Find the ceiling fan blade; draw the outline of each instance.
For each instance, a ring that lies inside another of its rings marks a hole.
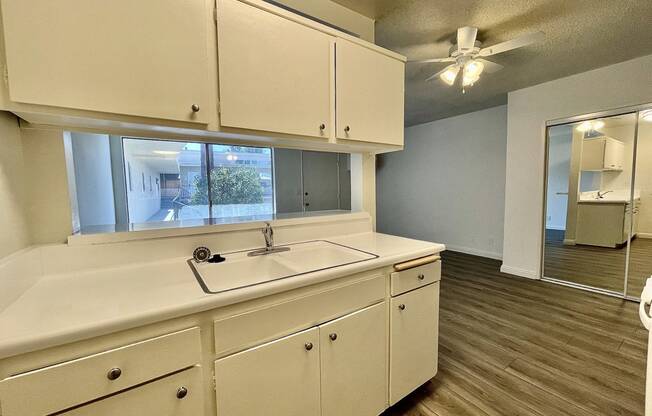
[[[438,78],[441,74],[445,72],[450,68],[456,66],[454,65],[448,65],[448,66],[436,73],[432,75],[425,80],[427,82],[431,81],[434,79]]]
[[[542,41],[545,37],[544,33],[539,31],[527,34],[513,39],[508,41],[484,48],[479,51],[479,56],[485,57],[494,55],[518,48]]]
[[[447,58],[436,58],[421,60],[408,61],[408,63],[438,63],[451,62],[455,62],[455,58],[449,57],[445,57]]]
[[[475,60],[481,62],[484,66],[484,71],[488,73],[494,73],[504,68],[504,66],[487,60],[485,59],[477,59]]]
[[[458,52],[463,53],[472,51],[475,45],[477,34],[478,29],[474,27],[467,27],[458,28],[457,35],[457,44]]]

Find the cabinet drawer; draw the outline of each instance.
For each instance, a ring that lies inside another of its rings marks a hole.
[[[393,298],[390,303],[390,405],[394,404],[437,374],[438,354],[439,290],[439,281],[429,285]]]
[[[395,296],[440,280],[441,276],[441,260],[438,260],[431,263],[397,272],[391,273],[391,295]]]
[[[342,287],[292,300],[261,309],[215,321],[214,328],[216,350],[217,356],[227,354],[307,328],[372,304],[385,297],[385,276],[379,275],[374,277]]]
[[[199,328],[195,327],[88,356],[10,377],[0,382],[0,391],[1,415],[6,416],[40,416],[72,407],[179,370],[190,367],[200,362],[201,349]],[[119,369],[119,375],[117,370],[110,376],[111,369]]]
[[[196,366],[190,369],[172,375],[96,402],[62,413],[61,416],[137,416],[150,415],[169,416],[198,416],[203,414],[203,397],[201,373],[201,368]]]

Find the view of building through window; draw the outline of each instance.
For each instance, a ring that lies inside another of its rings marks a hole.
[[[271,215],[315,211],[351,210],[351,155],[310,151],[136,138],[98,134],[68,132],[64,140],[67,154],[66,161],[71,180],[69,188],[73,210],[73,229],[77,232],[104,232],[160,227],[199,225],[207,223],[271,219]]]
[[[272,166],[272,152],[270,148],[264,148],[123,138],[124,161],[132,168],[127,170],[127,176],[140,171],[143,178],[159,179],[160,187],[132,187],[128,189],[127,202],[130,223],[169,221],[194,219],[240,217],[269,214],[274,213]],[[127,182],[132,183],[134,179],[128,176]]]

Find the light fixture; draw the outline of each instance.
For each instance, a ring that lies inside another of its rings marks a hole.
[[[468,86],[472,85],[479,80],[479,78],[484,69],[484,65],[481,61],[471,60],[465,64],[463,74],[463,86]]]
[[[450,86],[452,86],[454,83],[461,68],[457,65],[450,65],[445,71],[440,74],[440,79]]]
[[[167,156],[178,155],[179,153],[179,151],[174,151],[158,150],[154,150],[153,153],[155,154]]]
[[[229,161],[234,161],[238,159],[237,155],[231,154],[227,154],[226,159]]]
[[[605,125],[604,121],[600,120],[594,120],[596,121],[588,120],[579,124],[576,129],[581,132],[586,132],[598,130],[604,127]]]
[[[651,122],[652,122],[652,110],[646,110],[641,113],[641,117],[644,121]]]

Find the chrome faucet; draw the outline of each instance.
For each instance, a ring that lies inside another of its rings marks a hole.
[[[611,190],[609,190],[604,192],[598,191],[597,192],[597,199],[603,199],[605,195],[611,192],[614,192]]]
[[[273,239],[274,232],[272,227],[270,223],[266,221],[265,226],[261,231],[265,239],[265,248],[252,251],[248,253],[248,256],[258,256],[263,255],[280,252],[289,251],[290,247],[285,246],[281,247],[275,247],[274,244],[274,237]]]
[[[265,250],[268,251],[272,251],[274,248],[274,240],[273,235],[274,233],[270,223],[266,222],[266,226],[262,230],[263,235],[265,239],[265,243],[266,245]]]

